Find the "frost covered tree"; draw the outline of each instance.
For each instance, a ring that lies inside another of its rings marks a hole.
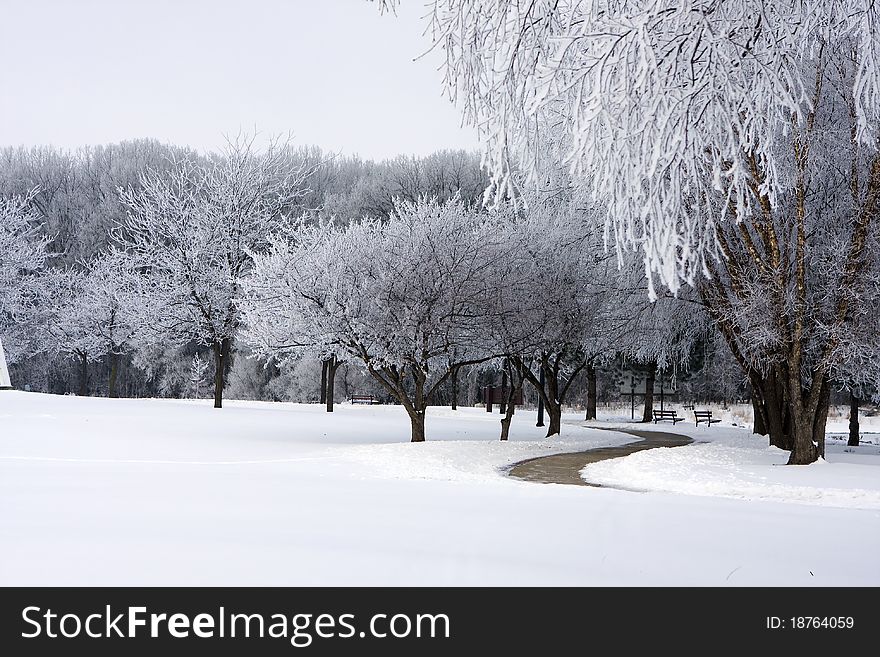
[[[76,266],[52,271],[46,277],[51,300],[47,313],[48,350],[74,358],[78,363],[80,370],[79,395],[88,395],[88,364],[109,360],[107,390],[109,398],[116,396],[120,357],[128,352],[131,340],[143,319],[139,305],[140,296],[139,281],[126,253],[112,252],[106,255],[93,258]]]
[[[252,139],[240,138],[231,142],[223,154],[205,163],[188,159],[179,160],[168,172],[150,171],[144,174],[139,187],[122,190],[122,197],[128,209],[128,217],[118,230],[119,243],[137,259],[150,281],[145,306],[151,313],[149,329],[157,338],[181,344],[194,341],[211,348],[214,355],[214,406],[221,408],[225,374],[240,321],[240,314],[235,302],[241,291],[241,281],[250,268],[253,254],[266,246],[269,233],[275,229],[290,205],[305,192],[304,182],[309,168],[293,157],[285,144],[273,144],[260,152]]]
[[[207,391],[207,385],[210,362],[202,358],[200,354],[196,353],[192,358],[189,373],[188,390],[188,394],[191,398],[200,399],[204,397]]]
[[[106,250],[111,240],[111,228],[126,215],[116,189],[121,187],[137,186],[140,174],[149,167],[158,170],[166,169],[174,158],[189,157],[195,159],[202,157],[193,152],[152,140],[143,139],[99,146],[86,146],[73,150],[64,150],[49,146],[0,148],[0,196],[30,196],[29,208],[42,227],[42,232],[52,238],[48,249],[55,255],[55,265],[67,266],[92,258]]]
[[[59,354],[75,360],[79,371],[79,382],[77,392],[79,396],[88,396],[89,364],[100,359],[98,339],[91,331],[91,318],[83,302],[87,285],[85,272],[75,268],[65,268],[51,271],[47,276],[48,297],[51,302],[46,318],[47,350],[53,354]]]
[[[40,309],[40,300],[44,295],[44,279],[40,274],[44,267],[48,256],[46,247],[50,239],[40,231],[35,215],[29,210],[31,195],[0,198],[0,353],[3,353],[2,338],[7,337],[6,345],[10,344],[10,337],[18,338],[35,321],[35,313]],[[8,356],[9,362],[13,362],[21,355],[11,350]]]
[[[490,357],[477,349],[480,327],[473,319],[481,315],[491,257],[498,252],[498,239],[483,215],[456,198],[445,203],[423,199],[416,202],[400,202],[393,214],[384,221],[368,219],[342,227],[302,223],[274,240],[269,254],[256,256],[254,271],[246,282],[246,294],[242,303],[247,321],[247,335],[253,349],[264,357],[305,348],[359,362],[387,393],[400,402],[410,418],[413,442],[425,441],[425,414],[432,396],[456,368]]]
[[[526,210],[501,212],[495,230],[503,238],[504,248],[494,259],[494,268],[487,281],[492,307],[483,319],[488,347],[498,349],[507,356],[506,372],[512,383],[524,378],[536,389],[548,413],[548,437],[560,433],[562,407],[572,386],[582,372],[613,353],[614,340],[620,335],[627,322],[626,315],[634,311],[621,302],[617,289],[618,273],[614,256],[604,253],[601,244],[601,227],[597,227],[593,210],[583,206],[564,188],[552,194],[532,194]],[[636,305],[644,305],[645,300],[635,300]]]
[[[48,254],[46,248],[50,238],[41,233],[34,213],[29,210],[30,196],[0,198],[0,315],[11,319],[21,314],[27,307],[28,284],[34,281],[28,277],[38,272],[44,267]]]
[[[509,3],[503,0],[436,0],[432,20],[434,36],[446,53],[449,91],[486,143],[485,157],[496,193],[517,195],[516,170],[539,177],[546,141],[558,144],[576,181],[607,209],[606,226],[618,249],[641,250],[653,296],[659,282],[675,293],[685,284],[696,285],[756,391],[756,430],[769,433],[771,443],[790,450],[789,464],[809,464],[823,453],[829,377],[841,362],[840,346],[858,308],[870,301],[860,284],[880,202],[880,17],[875,2],[852,0],[767,3],[760,0],[661,2],[652,0]]]

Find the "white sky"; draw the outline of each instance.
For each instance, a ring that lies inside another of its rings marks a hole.
[[[400,153],[425,154],[441,148],[477,148],[474,130],[460,128],[460,114],[442,94],[439,52],[413,62],[431,43],[423,33],[424,0],[404,0],[398,14],[380,16],[374,4],[359,0],[0,0],[0,145],[52,144],[67,147],[147,137],[203,149],[220,147],[224,134],[257,130],[264,135],[294,133],[295,142],[380,159]]]

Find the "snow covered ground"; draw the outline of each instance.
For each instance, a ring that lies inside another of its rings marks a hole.
[[[676,423],[674,431],[692,437],[696,443],[685,449],[658,449],[640,452],[623,459],[615,459],[591,464],[582,469],[582,477],[592,483],[641,491],[660,491],[698,495],[807,504],[821,506],[867,509],[880,511],[880,445],[863,444],[855,448],[846,447],[845,441],[835,439],[826,443],[826,460],[809,466],[785,467],[789,453],[767,445],[767,440],[753,435],[749,429],[723,422],[695,427],[693,421]],[[647,426],[619,420],[594,424],[646,430]],[[649,428],[673,431],[671,423],[663,422]]]
[[[678,449],[689,454],[720,448],[728,459],[708,472],[708,457],[683,457],[678,474],[700,473],[694,495],[527,483],[504,477],[504,466],[531,456],[633,441],[625,434],[566,425],[562,438],[544,440],[531,412],[517,417],[509,444],[497,442],[498,417],[479,409],[430,409],[427,444],[409,444],[407,419],[400,407],[339,406],[333,415],[307,405],[234,402],[217,411],[207,402],[90,399],[0,391],[0,585],[879,585],[880,512],[876,504],[878,455],[869,448],[852,454],[833,448],[842,460],[793,470],[769,465],[761,439],[751,448],[747,433],[717,425],[697,432],[720,440]],[[835,489],[834,502],[799,492],[798,504],[772,501],[752,491],[728,500],[729,489],[710,491],[706,483],[732,476],[753,485]],[[676,449],[664,451],[657,467],[665,468]],[[862,502],[844,504],[847,488]],[[643,480],[629,488],[652,488]]]

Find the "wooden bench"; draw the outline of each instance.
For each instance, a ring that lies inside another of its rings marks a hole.
[[[694,410],[695,422],[695,426],[698,426],[700,422],[706,422],[710,427],[712,422],[720,422],[721,420],[712,418],[712,412],[708,410]]]
[[[685,418],[677,416],[676,411],[672,410],[653,410],[653,417],[655,425],[659,421],[672,421],[674,426],[677,421],[681,421],[685,419]]]
[[[694,404],[690,403],[692,404],[685,404],[681,407],[684,409],[693,411],[695,409]]]
[[[379,402],[377,401],[373,395],[352,395],[350,399],[352,404],[369,404],[371,405]]]

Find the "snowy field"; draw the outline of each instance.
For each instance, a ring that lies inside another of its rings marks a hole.
[[[504,477],[505,466],[527,457],[633,441],[632,436],[566,424],[562,438],[544,440],[531,412],[517,417],[509,444],[497,442],[498,417],[479,409],[430,409],[427,444],[408,443],[409,422],[400,408],[339,405],[331,416],[316,406],[232,401],[219,412],[205,402],[95,399],[0,391],[0,585],[880,585],[880,456],[875,445],[851,451],[831,444],[828,462],[794,469],[777,466],[784,456],[744,430],[723,424],[695,429],[679,422],[676,431],[695,435],[699,443],[684,448],[655,450],[588,467],[590,477],[649,492],[527,483]]]

